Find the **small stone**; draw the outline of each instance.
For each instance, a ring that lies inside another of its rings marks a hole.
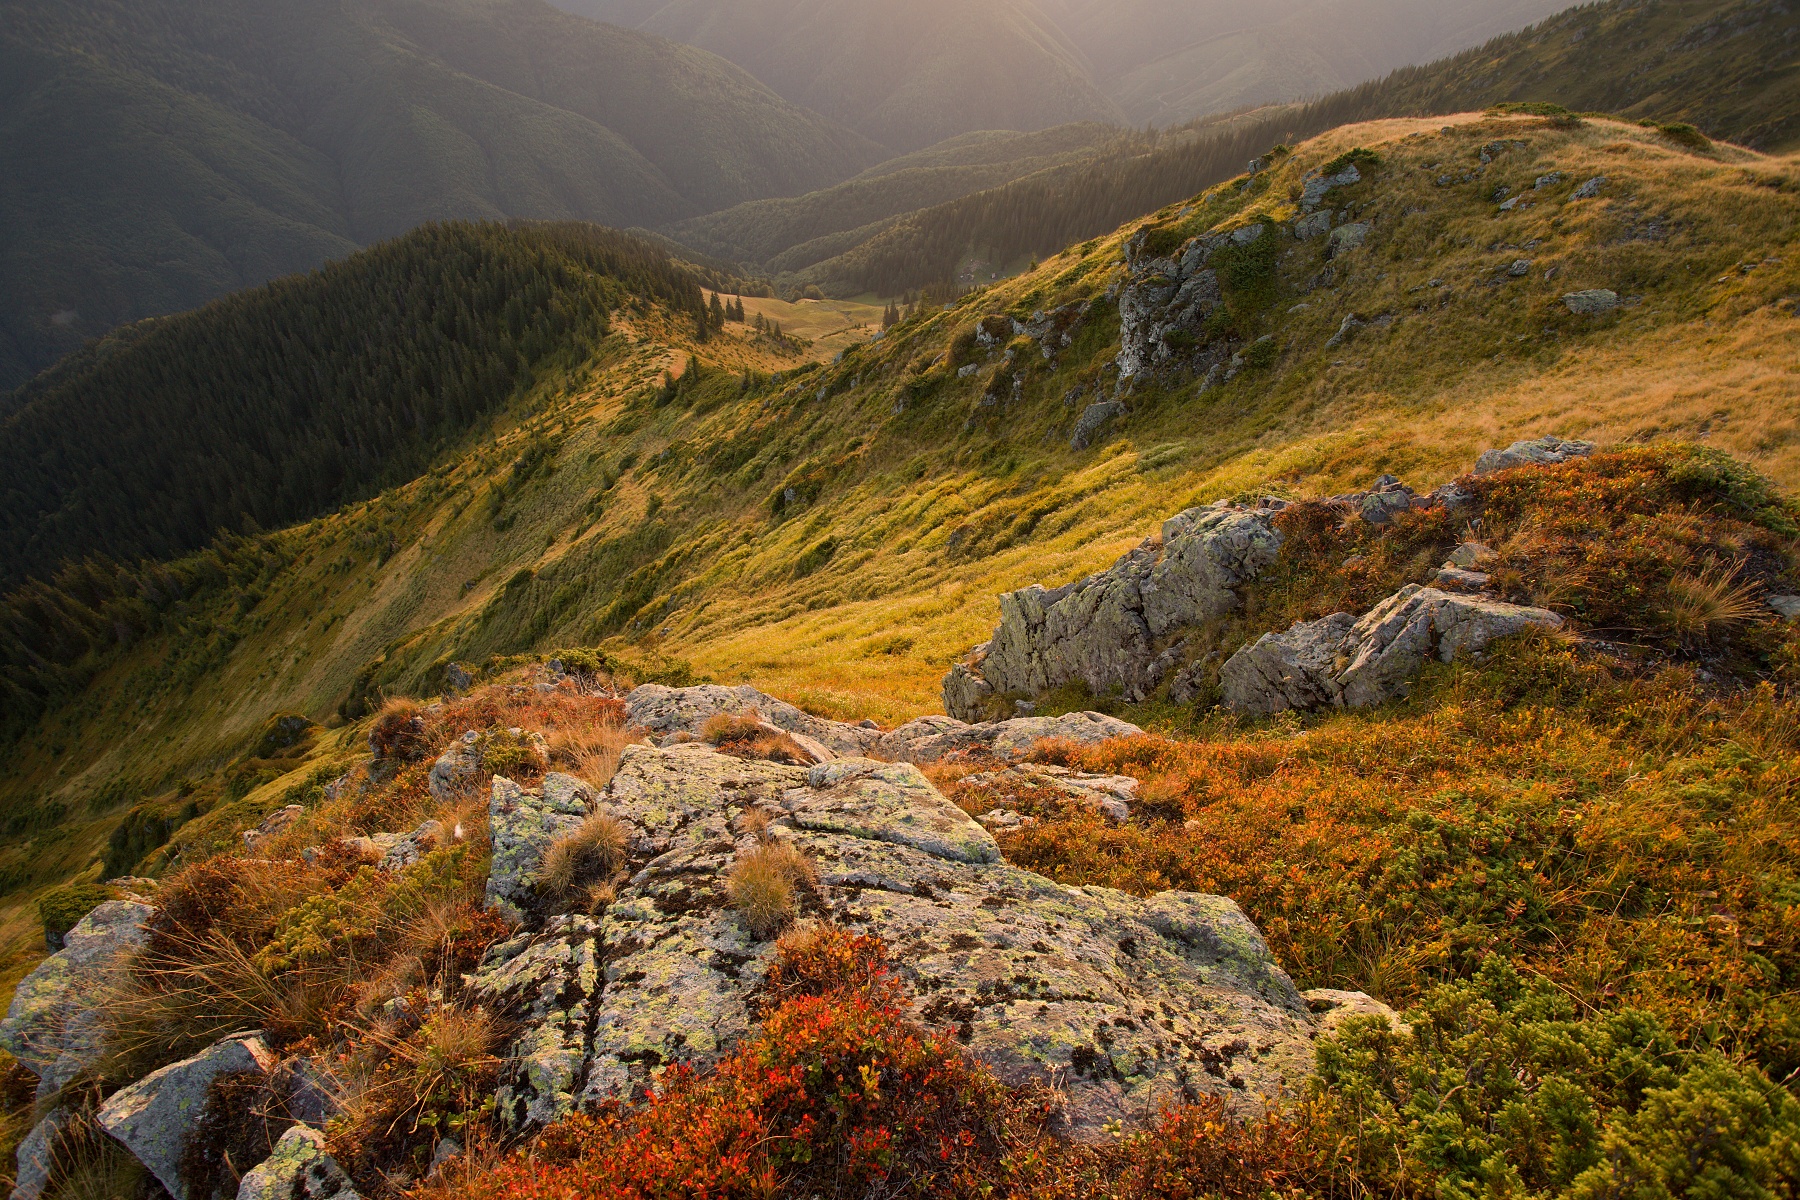
[[[1513,262],[1508,270],[1509,277],[1522,278],[1529,274],[1533,265],[1532,261],[1527,259],[1520,259]]]
[[[1572,192],[1572,199],[1590,199],[1598,196],[1610,181],[1606,176],[1598,176],[1585,182]]]
[[[1366,243],[1373,228],[1372,222],[1355,222],[1340,226],[1331,232],[1329,240],[1329,254],[1334,258],[1341,254],[1362,248]]]
[[[1534,183],[1534,190],[1543,190],[1561,183],[1566,176],[1561,172],[1551,172],[1536,179]]]
[[[1570,312],[1579,315],[1604,315],[1617,309],[1621,302],[1617,293],[1609,289],[1592,289],[1570,293],[1564,296],[1563,301]]]
[[[1800,596],[1789,595],[1769,596],[1766,603],[1770,609],[1786,620],[1791,621],[1800,621]]]
[[[1325,349],[1335,349],[1347,342],[1357,331],[1366,326],[1367,322],[1358,314],[1352,313],[1344,318],[1337,332],[1326,343]]]
[[[1447,565],[1451,567],[1467,570],[1473,570],[1498,557],[1490,547],[1478,542],[1466,542],[1457,546],[1450,556]]]

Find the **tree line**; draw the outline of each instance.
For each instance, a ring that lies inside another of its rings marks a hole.
[[[0,403],[0,584],[13,587],[86,560],[170,559],[203,548],[222,531],[252,532],[302,521],[415,476],[451,441],[496,411],[543,372],[580,361],[608,331],[608,309],[636,296],[695,313],[706,311],[697,280],[685,266],[638,239],[585,224],[447,224],[428,226],[317,271],[223,299],[188,314],[142,323],[93,344]]]

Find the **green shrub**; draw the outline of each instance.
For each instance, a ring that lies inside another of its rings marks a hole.
[[[1671,141],[1685,148],[1701,152],[1711,151],[1713,142],[1694,125],[1683,123],[1657,125],[1658,131]]]
[[[98,884],[81,884],[77,883],[55,888],[39,897],[37,905],[44,930],[46,945],[60,950],[65,935],[97,906],[115,898],[118,894],[114,889]]]
[[[1367,148],[1358,147],[1350,150],[1332,160],[1321,169],[1323,175],[1336,175],[1353,165],[1372,168],[1380,166],[1382,160],[1379,154]]]

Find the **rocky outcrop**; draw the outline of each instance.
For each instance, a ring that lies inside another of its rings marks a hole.
[[[1504,470],[1527,466],[1559,465],[1575,458],[1591,456],[1597,450],[1594,443],[1547,436],[1539,439],[1516,442],[1504,450],[1496,449],[1483,452],[1477,463],[1474,474],[1481,476]]]
[[[1432,657],[1448,663],[1462,657],[1478,657],[1491,642],[1533,628],[1560,629],[1563,619],[1547,610],[1517,606],[1475,596],[1457,595],[1411,584],[1360,619],[1342,613],[1265,636],[1234,654],[1221,671],[1225,707],[1249,715],[1267,715],[1285,710],[1333,707],[1364,708],[1403,698]]]
[[[549,774],[538,791],[528,791],[506,777],[496,777],[492,783],[489,817],[493,856],[486,892],[486,905],[514,922],[522,922],[534,899],[534,877],[544,854],[555,840],[577,829],[594,808],[594,791],[579,779],[560,773]]]
[[[699,737],[707,721],[718,715],[739,717],[755,714],[775,728],[816,741],[838,756],[864,754],[883,734],[875,723],[848,724],[817,717],[747,685],[732,687],[709,685],[681,688],[645,684],[626,696],[627,725],[645,730],[658,745],[678,736]]]
[[[1231,232],[1216,232],[1194,238],[1164,257],[1151,252],[1148,232],[1139,232],[1126,246],[1128,277],[1118,296],[1121,325],[1119,367],[1121,387],[1143,375],[1175,367],[1202,375],[1215,366],[1223,370],[1237,347],[1228,337],[1210,338],[1207,333],[1208,320],[1224,301],[1218,273],[1209,266],[1214,256],[1227,245],[1249,245],[1264,236],[1275,236],[1260,222]]]
[[[147,923],[154,910],[143,902],[113,901],[100,905],[65,935],[65,948],[43,960],[17,988],[4,1022],[0,1022],[0,1044],[39,1078],[39,1098],[53,1094],[98,1059],[101,1052],[101,1021],[95,1006],[113,976],[148,939]]]
[[[287,1129],[265,1161],[243,1175],[236,1200],[361,1200],[348,1176],[326,1151],[324,1135],[303,1123]]]
[[[755,938],[726,900],[725,878],[739,856],[759,844],[741,820],[755,810],[772,820],[764,835],[791,843],[814,861],[819,878],[805,898],[803,915],[878,934],[893,947],[920,1021],[953,1031],[964,1047],[1014,1083],[1059,1081],[1067,1096],[1066,1127],[1078,1137],[1101,1137],[1109,1121],[1142,1122],[1165,1101],[1211,1092],[1248,1104],[1296,1089],[1311,1071],[1312,1016],[1248,919],[1224,898],[1173,892],[1142,899],[1107,890],[1067,888],[1005,864],[990,835],[945,798],[911,765],[848,759],[807,768],[737,760],[697,744],[629,748],[599,804],[633,830],[633,874],[601,916],[566,917],[494,949],[476,979],[486,1000],[524,1019],[529,1032],[511,1050],[501,1095],[501,1112],[516,1128],[539,1125],[579,1104],[637,1092],[673,1063],[710,1064],[751,1030],[754,999],[773,946]]]
[[[1181,664],[1181,647],[1169,641],[1181,628],[1236,611],[1242,603],[1237,591],[1275,559],[1283,539],[1264,512],[1217,506],[1191,509],[1165,522],[1159,537],[1147,541],[1108,570],[1053,591],[1037,586],[1001,596],[1002,621],[991,641],[945,680],[945,709],[956,719],[978,719],[982,711],[973,703],[992,695],[1035,695],[1077,681],[1096,694],[1120,693],[1129,701],[1143,698]]]
[[[224,1039],[200,1054],[161,1069],[111,1096],[97,1113],[97,1121],[108,1134],[126,1147],[176,1200],[208,1200],[202,1196],[190,1196],[187,1180],[182,1176],[182,1161],[195,1121],[204,1108],[209,1088],[218,1076],[229,1073],[269,1073],[277,1061],[258,1033],[247,1033]]]
[[[646,684],[626,697],[628,723],[648,732],[654,744],[669,745],[695,740],[707,721],[720,714],[736,717],[759,716],[766,727],[786,733],[821,762],[841,756],[867,757],[896,762],[928,763],[959,757],[1025,758],[1042,740],[1061,740],[1084,744],[1143,733],[1137,726],[1097,713],[1077,713],[1056,717],[1024,717],[998,722],[969,722],[945,716],[925,716],[887,732],[871,721],[852,724],[817,717],[750,687],[702,686],[678,689]],[[974,675],[970,693],[957,707],[978,714],[992,692]]]
[[[1097,712],[1078,712],[1055,717],[1037,716],[971,724],[945,716],[923,717],[900,727],[877,742],[870,752],[874,758],[919,764],[939,762],[957,758],[995,758],[1014,761],[1026,757],[1045,741],[1065,741],[1084,746],[1116,738],[1142,735],[1143,730],[1135,725]]]

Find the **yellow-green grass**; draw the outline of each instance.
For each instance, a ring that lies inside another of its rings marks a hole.
[[[731,332],[696,346],[686,321],[629,311],[575,384],[546,383],[491,440],[453,455],[428,477],[268,540],[283,563],[248,610],[232,595],[198,598],[186,617],[104,667],[92,686],[15,747],[1,796],[66,798],[76,823],[53,839],[24,834],[3,850],[35,865],[29,882],[0,900],[0,937],[26,945],[34,889],[81,872],[119,810],[82,807],[116,780],[127,796],[154,795],[235,752],[272,712],[297,711],[324,721],[365,675],[386,691],[428,694],[441,687],[445,662],[595,643],[682,659],[723,682],[747,681],[830,715],[896,722],[938,708],[938,682],[952,661],[992,632],[998,593],[1034,582],[1061,583],[1105,566],[1180,508],[1237,494],[1334,494],[1393,471],[1423,490],[1456,476],[1486,447],[1549,432],[1615,442],[1679,436],[1724,448],[1790,488],[1800,483],[1800,245],[1800,165],[1727,148],[1696,154],[1652,130],[1605,120],[1561,130],[1533,117],[1474,116],[1347,128],[1305,145],[1245,191],[1240,180],[1041,264],[1038,270],[908,322],[836,363],[812,365]],[[1179,236],[1264,215],[1287,217],[1302,174],[1359,145],[1384,157],[1367,182],[1333,199],[1377,221],[1370,247],[1336,261],[1337,288],[1300,291],[1324,265],[1316,240],[1279,265],[1279,299],[1246,318],[1282,348],[1273,366],[1201,395],[1191,378],[1143,384],[1113,439],[1079,454],[1068,448],[1071,387],[1095,384],[1116,349],[1116,319],[1096,317],[1053,368],[1031,353],[1020,403],[979,407],[999,364],[963,338],[981,317],[1102,296],[1120,277],[1121,244],[1143,224],[1171,225]],[[1437,176],[1474,167],[1479,146],[1494,139],[1526,140],[1482,179],[1525,188],[1547,171],[1612,180],[1602,199],[1502,214],[1471,185],[1438,188]],[[1609,319],[1573,318],[1559,303],[1563,292],[1603,285],[1644,300]],[[795,312],[834,322],[879,309],[745,301],[808,337]],[[1349,311],[1400,318],[1329,353],[1323,344]],[[1526,279],[1474,280],[1523,256],[1534,260]],[[533,442],[546,447],[551,472],[514,470]],[[672,400],[659,393],[664,371],[685,375],[701,370]],[[1447,291],[1458,299],[1422,315],[1419,299]],[[1663,240],[1626,240],[1659,217]]]

